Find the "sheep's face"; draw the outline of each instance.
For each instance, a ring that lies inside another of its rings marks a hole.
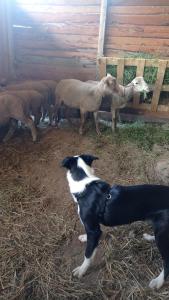
[[[147,84],[144,80],[143,77],[136,77],[132,82],[132,83],[134,87],[135,92],[144,92],[148,93],[149,92],[149,88]]]
[[[118,86],[116,78],[110,75],[110,74],[106,74],[108,75],[102,79],[102,81],[104,84],[104,95],[108,95],[113,93],[118,92]]]

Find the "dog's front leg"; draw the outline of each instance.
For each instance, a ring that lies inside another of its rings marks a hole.
[[[79,277],[77,278],[81,278],[86,272],[91,264],[91,263],[94,258],[96,252],[96,248],[98,245],[99,240],[101,235],[101,231],[99,226],[99,229],[87,231],[87,244],[85,253],[85,257],[83,262],[82,265],[79,266],[73,270],[73,275]]]

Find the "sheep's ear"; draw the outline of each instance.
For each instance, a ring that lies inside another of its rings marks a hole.
[[[99,158],[95,156],[86,154],[83,154],[79,156],[84,160],[84,161],[87,165],[91,166],[93,161],[96,160],[100,159]]]
[[[64,159],[63,160],[61,163],[61,166],[67,168],[67,169],[71,169],[71,168],[77,159],[74,157],[67,157]]]

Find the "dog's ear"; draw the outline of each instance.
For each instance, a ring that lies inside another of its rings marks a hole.
[[[71,169],[72,165],[74,164],[76,159],[74,158],[76,157],[65,157],[67,158],[63,159],[62,163],[61,161],[61,166],[67,168],[67,169]]]
[[[84,161],[87,165],[91,166],[93,161],[99,159],[98,157],[91,155],[87,154],[83,154],[79,156],[84,160]]]

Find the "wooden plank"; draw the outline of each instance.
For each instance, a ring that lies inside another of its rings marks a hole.
[[[137,63],[138,65],[140,61],[144,60],[144,59],[140,58],[125,58],[124,62],[125,66],[137,66]],[[145,66],[149,67],[153,66],[151,67],[158,67],[159,63],[158,64],[158,59],[145,59],[145,63]],[[106,57],[106,61],[107,65],[117,65],[118,63],[118,57]],[[169,59],[167,59],[165,60],[167,64],[166,66],[169,67]]]
[[[129,15],[153,15],[164,14],[168,14],[169,12],[169,2],[168,5],[164,6],[144,6],[140,6],[138,10],[138,6],[126,6],[128,5],[122,6],[109,6],[109,14],[119,14],[124,15],[122,14]]]
[[[104,52],[104,47],[105,31],[106,22],[107,10],[107,0],[103,0],[101,1],[100,18],[99,32],[98,43],[98,47],[97,56],[99,57],[103,56]]]
[[[96,61],[96,50],[94,49],[89,49],[88,51],[83,49],[76,49],[73,51],[69,51],[54,49],[36,49],[24,48],[18,47],[16,50],[16,59],[18,56],[31,55],[48,57],[69,58],[74,58],[78,59],[80,58],[92,60]]]
[[[43,4],[44,5],[67,5],[68,3],[68,1],[66,0],[34,0],[33,3],[35,5]],[[78,5],[76,6],[84,5],[88,6],[93,5],[100,5],[101,1],[102,0],[86,0],[88,1],[84,0],[69,0],[69,5]],[[16,4],[30,4],[30,0],[15,0]]]
[[[110,38],[106,38],[106,46],[107,48],[111,46],[112,45],[117,44],[121,47],[122,45],[125,49],[125,45],[130,45],[147,46],[155,46],[156,48],[159,47],[168,47],[169,45],[169,39],[163,39],[145,38],[127,37],[123,37],[123,39],[120,37],[108,37]]]
[[[54,24],[41,24],[41,26],[36,25],[32,28],[20,27],[13,27],[13,33],[14,35],[17,34],[19,35],[25,33],[23,34],[38,32],[42,32],[46,34],[72,34],[94,36],[98,36],[99,30],[99,26],[97,23],[94,27],[92,24],[88,25],[89,24],[83,25],[76,24],[75,26],[72,22],[72,24],[60,23],[56,23]]]
[[[32,36],[28,37],[26,34],[25,36],[19,37],[15,37],[15,44],[17,48],[21,47],[25,48],[29,48],[34,49],[32,48],[45,49],[60,49],[67,50],[79,48],[88,49],[97,49],[97,37],[90,36],[72,35],[55,35],[48,37],[50,36]]]
[[[156,81],[154,90],[153,95],[151,106],[151,110],[153,111],[157,111],[157,110],[159,99],[160,94],[163,81],[166,67],[167,62],[165,61],[167,60],[159,60],[159,66],[157,75],[157,79]]]
[[[87,68],[93,66],[94,68],[95,64],[95,60],[91,60],[82,58],[71,57],[67,58],[55,57],[42,56],[36,55],[26,55],[22,56],[16,55],[15,62],[16,63],[24,63],[37,64],[41,64],[50,66],[54,66],[54,65],[58,66],[60,65],[74,68],[75,67],[80,67]]]
[[[31,26],[39,25],[42,23],[61,23],[61,22],[65,23],[65,19],[67,24],[72,23],[70,24],[74,23],[87,24],[92,23],[93,25],[99,23],[99,14],[69,14],[61,13],[57,14],[45,13],[35,13],[31,12],[29,15],[24,12],[22,12],[22,13],[18,11],[17,13],[13,15],[13,23],[14,25]]]
[[[28,14],[32,13],[48,13],[55,14],[59,13],[72,14],[76,13],[89,14],[99,14],[100,12],[100,7],[99,5],[91,6],[85,6],[87,5],[81,6],[72,6],[68,4],[66,5],[59,6],[57,5],[34,5],[22,4],[15,6],[13,6],[13,9],[23,11]]]
[[[133,6],[133,5],[140,6],[146,6],[144,5],[150,6],[148,5],[153,6],[154,6],[158,5],[156,6],[162,5],[160,6],[167,5],[168,5],[168,0],[110,0],[110,5],[122,5],[122,6],[126,5]]]
[[[128,56],[133,54],[133,52],[139,52],[141,57],[142,52],[143,53],[146,53],[152,55],[153,52],[153,56],[166,58],[169,57],[169,48],[167,47],[158,47],[152,46],[151,48],[146,46],[140,46],[138,47],[134,45],[133,47],[129,46],[125,47],[128,49],[122,49],[119,47],[109,48],[105,48],[105,55],[106,57],[117,56],[121,57]]]
[[[115,25],[111,26],[110,25],[106,27],[106,36],[108,36],[113,37],[111,36],[118,37],[136,37],[162,38],[167,38],[168,40],[169,32],[169,26],[155,26],[135,25],[129,24],[131,25],[125,24],[113,24]]]
[[[102,57],[104,58],[100,58],[98,59],[99,73],[99,80],[101,80],[105,75],[106,77],[106,58]]]
[[[164,91],[169,92],[169,84],[167,85],[163,85],[161,89],[161,91]]]
[[[82,80],[95,80],[95,68],[85,68],[73,67],[75,68],[69,67],[69,68],[65,66],[51,66],[39,64],[40,65],[32,64],[20,63],[16,65],[16,73],[18,78],[23,79],[51,79],[55,78],[55,80],[59,80],[65,78],[76,78]]]
[[[137,66],[136,76],[142,76],[142,78],[144,73],[145,59],[141,59],[143,60],[139,60]],[[140,93],[135,93],[134,96],[133,101],[134,105],[135,105],[139,104],[140,98]]]
[[[117,77],[118,83],[123,85],[123,81],[124,67],[124,58],[120,58],[118,59],[117,72]]]
[[[168,26],[169,21],[168,19],[168,15],[166,14],[153,15],[149,15],[148,17],[145,15],[130,15],[116,14],[108,13],[107,20],[107,24],[111,25],[114,24],[123,24],[142,25],[164,25]]]

